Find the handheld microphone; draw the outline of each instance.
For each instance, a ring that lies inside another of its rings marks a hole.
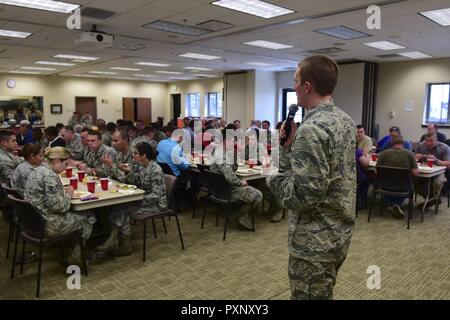
[[[291,129],[291,124],[299,108],[296,104],[291,104],[289,108],[289,112],[287,117],[284,129],[285,133],[285,137],[280,141],[281,145],[284,145],[286,142],[288,138],[291,133],[292,127]]]

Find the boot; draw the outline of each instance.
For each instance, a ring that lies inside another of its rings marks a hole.
[[[72,252],[71,254],[66,261],[66,268],[71,265],[75,265],[80,267],[80,269],[83,269],[83,260],[81,256],[81,248],[79,244],[77,243],[74,247]]]
[[[121,242],[119,247],[116,247],[110,250],[109,253],[110,255],[115,256],[126,256],[131,255],[132,251],[131,242],[131,235],[126,235],[122,234]]]
[[[270,221],[274,223],[276,223],[281,221],[283,216],[283,211],[281,210],[276,211],[273,215]]]
[[[111,232],[109,237],[105,242],[105,243],[97,247],[97,251],[105,253],[106,252],[108,252],[114,248],[116,248],[119,246],[118,239],[119,229],[117,226],[113,225],[111,228]]]

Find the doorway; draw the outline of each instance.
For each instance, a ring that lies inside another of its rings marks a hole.
[[[75,97],[75,109],[80,115],[81,116],[87,112],[89,112],[92,117],[93,117],[93,123],[95,123],[97,119],[97,108],[96,97]]]
[[[177,119],[180,117],[181,113],[181,94],[172,94],[171,97],[173,115],[174,123],[177,123]]]
[[[127,97],[123,99],[123,119],[133,121],[142,120],[145,126],[149,126],[152,122],[151,111],[151,98],[131,98]]]

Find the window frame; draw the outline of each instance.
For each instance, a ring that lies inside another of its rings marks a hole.
[[[219,116],[218,113],[219,101],[223,101],[223,94],[220,92],[208,92],[206,95],[205,112],[205,116],[208,117],[222,118],[223,114],[223,102],[221,108],[221,113]],[[214,95],[216,96],[215,100],[216,98],[215,112],[213,116],[210,111],[211,106],[210,103],[210,98],[213,94]],[[219,96],[222,94],[222,97]]]
[[[201,117],[201,97],[200,93],[196,92],[191,92],[193,93],[188,93],[186,94],[185,111],[185,116],[192,117]],[[196,102],[198,102],[198,115],[193,115],[192,112],[191,99],[191,95],[196,95]]]
[[[447,121],[446,123],[440,122],[433,122],[429,120],[430,113],[430,109],[431,91],[433,85],[448,85],[450,88],[450,81],[446,81],[448,82],[427,82],[426,85],[426,92],[425,107],[425,111],[424,113],[425,117],[423,120],[422,128],[428,126],[428,124],[435,123],[442,127],[450,127],[450,109],[448,109],[447,116]],[[450,105],[450,91],[449,89],[448,105]]]

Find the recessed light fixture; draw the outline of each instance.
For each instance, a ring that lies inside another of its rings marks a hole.
[[[50,0],[0,0],[0,4],[10,5],[29,8],[41,10],[54,12],[65,13],[65,14],[70,13],[76,9],[80,7],[80,5],[62,2]]]
[[[6,37],[21,38],[26,38],[33,34],[32,33],[9,30],[0,29],[0,36]]]
[[[182,72],[168,71],[156,71],[156,73],[164,74],[179,75],[183,74]]]
[[[159,20],[147,24],[142,26],[146,28],[147,28],[160,30],[175,33],[187,35],[192,36],[197,36],[212,32],[208,30],[196,27],[189,26],[168,21]]]
[[[259,62],[249,62],[245,64],[249,65],[263,67],[268,67],[273,65],[271,64],[270,64]]]
[[[375,42],[363,43],[364,45],[378,49],[383,50],[393,50],[404,49],[407,47],[388,41],[379,41]]]
[[[53,56],[56,58],[76,60],[93,61],[95,61],[99,59],[100,58],[95,57],[83,56],[75,55],[60,54]]]
[[[248,45],[260,47],[270,49],[276,50],[293,48],[293,46],[291,45],[281,44],[279,43],[262,40],[255,40],[257,41],[252,41],[243,43],[243,44]]]
[[[111,72],[99,71],[90,71],[87,73],[95,74],[110,75],[116,75],[119,73],[115,72]]]
[[[210,60],[221,59],[221,57],[209,55],[202,54],[196,53],[183,53],[185,54],[180,54],[177,56],[182,57],[196,59],[206,60]]]
[[[75,66],[75,64],[71,63],[56,62],[46,61],[38,61],[34,63],[36,64],[45,65],[46,65],[65,66],[70,67],[72,66]]]
[[[33,70],[46,71],[54,71],[57,69],[53,68],[38,67],[34,67],[24,66],[19,69],[29,70]]]
[[[419,14],[431,20],[440,25],[445,27],[450,26],[450,8],[443,8],[445,9],[431,10],[432,11],[419,12]]]
[[[361,32],[344,26],[333,26],[335,27],[330,27],[322,28],[314,30],[315,32],[330,36],[341,39],[347,40],[360,38],[369,37],[370,35],[366,33]]]
[[[296,11],[291,10],[278,6],[262,1],[258,0],[219,0],[211,3],[211,4],[233,10],[242,12],[260,17],[267,19],[292,13]]]
[[[40,72],[24,71],[20,71],[16,70],[18,71],[9,71],[9,73],[18,74],[41,74]]]
[[[209,71],[214,70],[210,68],[196,67],[185,67],[182,69],[197,71]]]
[[[109,69],[114,70],[130,71],[142,71],[142,69],[136,68],[119,67],[112,67]]]
[[[156,77],[155,75],[145,74],[133,74],[134,77],[141,77],[148,78],[152,78]]]
[[[398,55],[399,55],[413,59],[431,58],[433,58],[433,56],[417,51],[414,51],[410,52],[398,53]]]
[[[134,64],[137,65],[150,66],[163,67],[167,67],[172,65],[168,64],[160,63],[146,62],[138,62]]]

